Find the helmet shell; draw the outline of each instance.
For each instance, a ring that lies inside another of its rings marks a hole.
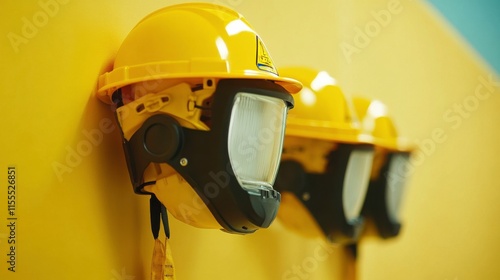
[[[111,103],[111,95],[116,89],[139,82],[161,79],[170,79],[215,78],[236,78],[263,79],[275,81],[291,93],[295,93],[301,89],[301,84],[295,80],[279,76],[270,55],[261,39],[248,22],[238,13],[222,6],[205,3],[192,3],[170,6],[156,11],[147,16],[135,26],[127,36],[118,51],[114,63],[113,70],[100,76],[97,96],[105,102]]]
[[[305,67],[290,67],[286,68],[280,68],[280,72],[284,75],[299,80],[303,85],[302,90],[294,96],[295,103],[294,109],[290,111],[287,120],[287,124],[286,135],[330,141],[356,144],[357,143],[370,143],[371,136],[362,133],[356,116],[352,108],[350,98],[343,93],[341,89],[337,84],[334,78],[324,71],[319,71]]]

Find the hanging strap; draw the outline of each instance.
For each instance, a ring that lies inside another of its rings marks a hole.
[[[154,239],[155,239],[152,262],[151,273],[151,280],[175,280],[175,272],[172,254],[169,242],[170,233],[168,223],[168,217],[166,209],[156,197],[153,193],[150,200],[150,209],[151,227]],[[166,237],[164,245],[158,238],[160,227],[160,220],[162,220]]]

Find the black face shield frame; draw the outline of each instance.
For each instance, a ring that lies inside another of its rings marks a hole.
[[[334,243],[338,243],[347,244],[356,242],[363,228],[364,221],[361,215],[353,219],[348,219],[346,215],[344,207],[345,201],[344,202],[345,183],[347,175],[348,163],[351,156],[354,151],[362,151],[373,152],[373,145],[357,144],[358,145],[347,144],[338,144],[338,147],[327,156],[328,163],[325,173],[320,174],[316,173],[307,173],[299,162],[292,160],[286,160],[281,162],[275,185],[276,190],[282,192],[287,191],[293,193],[306,207],[310,212],[322,230],[328,240]],[[363,199],[365,194],[359,194],[363,196]]]
[[[408,162],[411,152],[392,152],[387,154],[386,159],[380,171],[379,175],[375,180],[371,180],[369,186],[367,195],[363,209],[363,215],[373,220],[379,235],[383,238],[391,238],[398,235],[402,226],[400,220],[396,216],[400,213],[390,213],[397,209],[391,209],[389,203],[401,203],[402,197],[402,190],[396,188],[405,188],[406,178],[405,173],[406,169],[396,163],[408,164]],[[398,158],[403,161],[397,161]],[[394,199],[397,201],[389,201]]]
[[[150,163],[166,163],[178,172],[191,186],[206,205],[223,229],[228,232],[244,234],[253,232],[259,228],[264,228],[269,226],[276,216],[280,201],[280,193],[272,188],[266,187],[251,189],[242,188],[235,175],[228,151],[228,138],[230,123],[235,97],[239,93],[247,93],[275,98],[281,100],[288,109],[293,108],[293,98],[285,89],[271,81],[248,79],[225,79],[219,81],[215,90],[210,108],[211,122],[211,128],[207,131],[191,129],[183,127],[171,116],[160,113],[149,117],[128,141],[122,135],[125,154],[131,181],[135,192],[139,194],[151,194],[143,190],[144,186],[154,184],[155,181],[145,182],[143,176],[144,172]],[[120,90],[113,95],[113,99],[118,106],[123,105]],[[283,132],[280,140],[282,146]]]

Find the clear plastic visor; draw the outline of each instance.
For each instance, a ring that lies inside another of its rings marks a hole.
[[[372,150],[353,150],[349,159],[344,180],[343,191],[343,207],[345,216],[348,222],[359,217],[365,198],[369,182],[374,153]]]
[[[247,190],[256,190],[262,188],[271,188],[274,183],[280,160],[282,149],[286,118],[288,108],[283,100],[278,98],[250,93],[241,92],[236,94],[230,120],[228,136],[228,152],[230,161],[235,175],[240,185]]]
[[[400,213],[402,201],[406,190],[407,172],[407,166],[409,158],[409,154],[396,154],[392,156],[388,172],[386,196],[388,214],[391,221],[396,222],[400,222]]]

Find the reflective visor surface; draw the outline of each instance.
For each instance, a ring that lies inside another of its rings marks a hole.
[[[263,188],[272,188],[276,175],[280,160],[283,142],[286,117],[288,108],[283,100],[278,98],[251,93],[239,92],[235,97],[230,120],[228,136],[228,153],[234,173],[240,184],[243,188],[249,190]]]
[[[351,153],[346,170],[343,189],[343,204],[345,216],[348,221],[354,220],[360,216],[360,213],[367,191],[374,154],[372,150],[355,150]]]
[[[401,203],[404,197],[404,194],[406,190],[407,172],[407,166],[409,158],[409,154],[403,153],[400,153],[392,155],[387,176],[387,184],[386,197],[388,214],[391,221],[396,222],[400,221],[400,213]]]

